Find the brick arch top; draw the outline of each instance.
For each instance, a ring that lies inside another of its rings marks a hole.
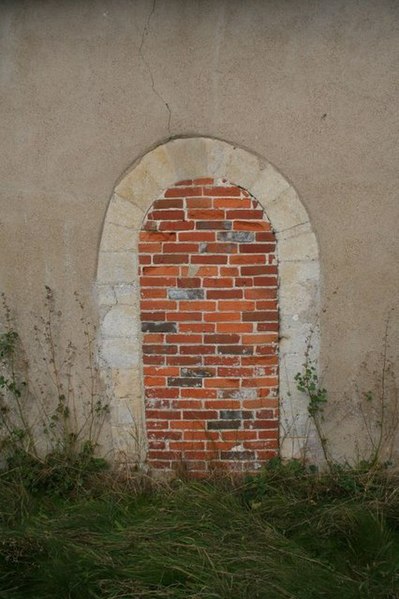
[[[115,459],[121,454],[130,460],[144,460],[147,448],[144,414],[144,396],[142,370],[139,282],[138,277],[138,248],[139,234],[147,212],[154,201],[161,197],[162,193],[178,181],[206,177],[217,179],[225,178],[236,186],[244,188],[259,201],[276,235],[279,272],[280,348],[279,358],[280,428],[280,444],[282,456],[289,457],[298,455],[306,444],[309,436],[306,403],[295,389],[294,376],[301,368],[308,337],[312,333],[312,347],[316,360],[318,355],[319,284],[320,280],[318,244],[306,211],[294,188],[272,165],[252,153],[222,141],[206,138],[185,138],[172,140],[156,148],[137,161],[115,188],[106,214],[99,252],[96,293],[99,309],[99,357],[101,374],[112,398],[111,413],[112,434]]]

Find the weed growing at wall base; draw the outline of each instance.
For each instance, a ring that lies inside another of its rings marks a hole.
[[[34,335],[40,358],[40,367],[44,372],[35,373],[34,367],[25,360],[21,342],[11,317],[11,313],[3,296],[3,330],[0,334],[0,457],[3,467],[8,469],[5,475],[9,478],[17,476],[28,489],[47,490],[63,493],[81,488],[89,477],[106,466],[105,460],[95,455],[99,435],[109,410],[108,404],[102,396],[98,384],[94,355],[94,333],[83,313],[85,308],[79,303],[82,312],[81,323],[85,340],[85,356],[80,355],[72,343],[68,343],[64,350],[56,342],[59,313],[56,309],[53,291],[47,287],[44,309],[46,316],[39,319],[39,324],[34,325]],[[86,360],[89,384],[85,386],[76,382],[75,371],[77,358]]]
[[[325,460],[327,465],[331,466],[331,462],[328,451],[327,440],[323,432],[322,426],[323,412],[324,407],[327,401],[327,390],[320,386],[316,368],[310,361],[305,362],[303,372],[300,372],[295,375],[295,380],[297,384],[297,389],[305,394],[308,399],[308,413],[315,426]]]
[[[373,372],[373,380],[374,390],[355,394],[362,399],[352,403],[357,406],[358,415],[363,421],[364,435],[362,451],[357,450],[355,456],[346,459],[345,463],[357,464],[363,471],[367,470],[371,473],[376,470],[389,467],[394,465],[396,445],[399,432],[399,397],[398,390],[394,382],[393,366],[388,356],[389,345],[388,338],[390,316],[386,320],[382,351],[378,358],[378,366]],[[304,394],[307,400],[308,419],[314,426],[326,465],[331,472],[342,469],[342,465],[333,456],[330,445],[331,439],[326,435],[324,425],[324,412],[329,398],[327,390],[321,383],[316,366],[310,357],[311,339],[309,338],[305,352],[305,359],[302,370],[294,376],[297,389]],[[303,458],[306,459],[306,445]]]

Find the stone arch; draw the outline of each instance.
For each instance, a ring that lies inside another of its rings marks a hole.
[[[96,291],[100,319],[99,336],[99,354],[100,370],[111,397],[111,423],[115,460],[121,454],[131,461],[145,461],[146,437],[144,417],[144,398],[142,376],[139,281],[138,276],[138,239],[143,220],[152,203],[169,187],[178,181],[203,177],[224,178],[236,185],[245,189],[260,202],[276,235],[279,272],[280,345],[279,352],[280,450],[283,457],[297,457],[306,445],[309,433],[306,401],[295,388],[294,376],[302,367],[306,347],[310,335],[313,355],[317,362],[319,347],[319,331],[318,327],[320,271],[318,245],[307,212],[293,186],[267,161],[243,149],[225,142],[209,138],[198,137],[175,139],[159,146],[139,159],[115,187],[106,215],[99,252]]]

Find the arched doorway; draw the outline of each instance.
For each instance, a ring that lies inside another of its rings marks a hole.
[[[112,429],[116,460],[120,452],[127,459],[144,461],[147,457],[148,441],[145,423],[145,391],[143,377],[142,331],[140,314],[139,237],[148,209],[176,182],[206,177],[218,181],[225,179],[237,188],[242,188],[258,201],[276,236],[279,279],[278,294],[280,325],[280,338],[278,359],[280,416],[279,421],[281,455],[288,457],[298,455],[307,441],[307,408],[293,383],[295,373],[301,369],[308,336],[312,331],[312,347],[316,360],[318,353],[319,263],[317,242],[305,209],[292,185],[270,164],[249,152],[222,141],[206,138],[188,138],[172,140],[156,148],[137,161],[116,187],[107,212],[100,247],[96,290],[100,314],[99,351],[102,376],[113,398],[111,407]]]

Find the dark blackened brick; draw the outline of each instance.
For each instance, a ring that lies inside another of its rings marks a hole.
[[[230,230],[232,227],[232,222],[230,221],[197,221],[196,224],[196,229],[199,230]]]
[[[219,420],[215,421],[208,421],[207,426],[208,430],[236,429],[240,428],[240,420],[231,420],[229,421],[225,420]]]
[[[176,354],[177,352],[177,346],[175,345],[143,345],[143,354]]]
[[[252,418],[253,414],[251,411],[239,410],[221,410],[220,413],[220,418],[223,419],[229,420],[244,419],[248,419]]]
[[[142,322],[142,332],[168,332],[173,333],[177,332],[177,327],[175,322]]]

